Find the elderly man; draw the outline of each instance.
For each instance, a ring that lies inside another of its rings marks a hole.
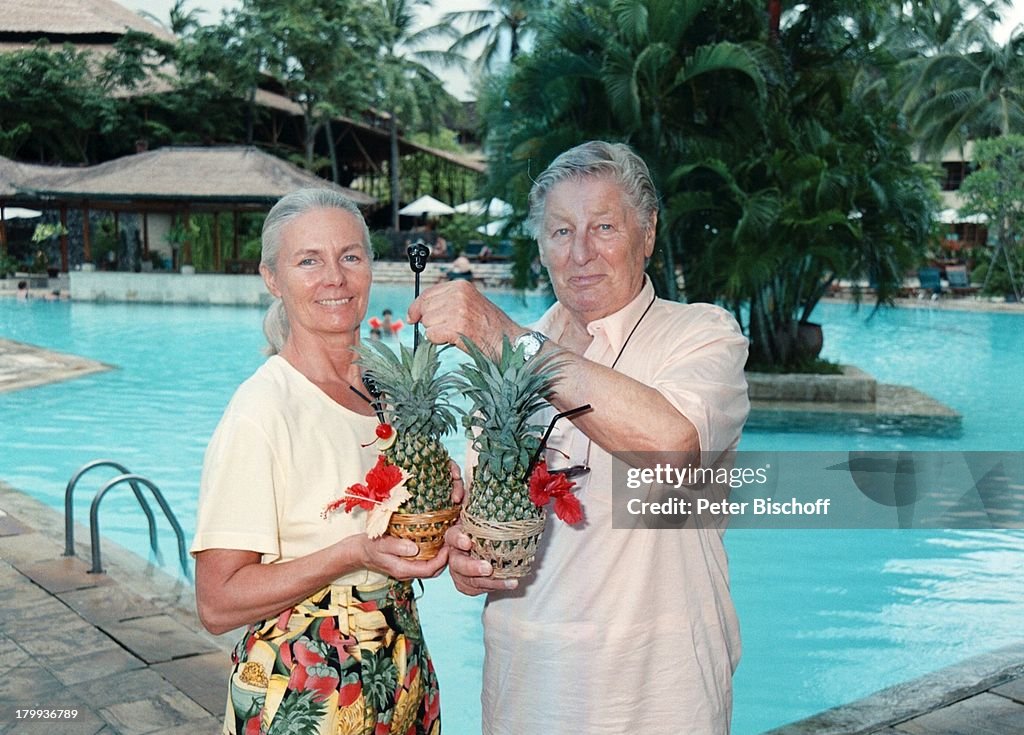
[[[461,345],[460,334],[496,351],[505,335],[530,354],[561,348],[567,361],[557,382],[552,412],[589,404],[593,407],[556,431],[548,442],[549,465],[585,465],[590,471],[575,478],[587,521],[580,527],[548,523],[534,574],[518,582],[492,579],[490,565],[469,557],[470,540],[457,527],[449,530],[450,573],[458,589],[467,594],[490,593],[483,617],[486,654],[482,697],[484,732],[493,735],[728,733],[731,713],[731,678],[740,653],[738,626],[729,593],[727,563],[720,530],[612,528],[612,458],[632,466],[648,466],[652,451],[712,464],[736,445],[749,408],[744,375],[747,341],[728,312],[708,304],[685,305],[658,299],[644,270],[654,248],[659,202],[646,164],[626,145],[591,141],[563,153],[537,179],[531,191],[528,224],[538,241],[541,263],[547,268],[558,302],[531,328],[518,325],[467,283],[448,283],[429,288],[410,308],[410,319],[421,322],[430,341]]]

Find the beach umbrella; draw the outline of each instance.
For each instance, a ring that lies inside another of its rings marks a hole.
[[[510,216],[514,210],[512,205],[498,198],[492,198],[488,200],[481,199],[471,200],[455,206],[453,211],[460,213],[481,216],[486,216],[490,218],[502,218]]]
[[[41,211],[18,207],[1,207],[0,212],[3,220],[26,219],[35,218],[41,216]]]
[[[508,221],[506,217],[501,219],[495,220],[476,228],[476,231],[487,236],[497,236],[506,225]]]
[[[424,195],[399,210],[400,215],[420,217],[424,217],[448,215],[454,214],[455,210],[450,206],[429,195]]]
[[[983,214],[975,214],[963,216],[959,215],[958,209],[953,208],[949,208],[939,211],[937,218],[940,222],[948,224],[962,223],[977,224],[986,224],[989,218]]]

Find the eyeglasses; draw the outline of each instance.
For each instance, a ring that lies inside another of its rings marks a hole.
[[[590,472],[589,466],[576,464],[565,468],[549,469],[547,473],[554,475],[562,475],[567,479],[571,479],[585,475]]]
[[[542,451],[546,448],[546,443],[552,432],[557,421],[563,418],[568,418],[591,409],[591,404],[584,405],[556,414],[551,420],[528,466],[524,481],[529,479]],[[569,479],[585,475],[591,471],[587,465],[574,465],[569,467],[548,470],[549,474],[560,474]]]

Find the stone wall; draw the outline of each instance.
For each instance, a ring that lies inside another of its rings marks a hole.
[[[750,400],[755,401],[797,401],[874,403],[876,399],[877,383],[872,376],[853,366],[843,366],[842,375],[747,373]]]

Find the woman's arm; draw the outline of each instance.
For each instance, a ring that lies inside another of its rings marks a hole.
[[[260,553],[246,550],[209,549],[196,553],[196,598],[200,621],[211,633],[218,634],[277,615],[345,574],[362,569],[369,569],[400,580],[436,577],[447,564],[448,552],[444,547],[433,560],[417,561],[406,558],[417,554],[418,548],[414,542],[387,536],[371,540],[364,534],[356,534],[311,554],[286,562],[263,565]]]

